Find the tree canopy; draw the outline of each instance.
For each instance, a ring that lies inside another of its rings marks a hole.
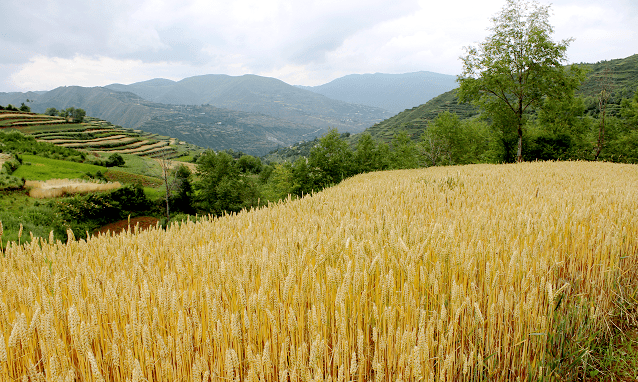
[[[493,119],[493,123],[501,128],[505,137],[517,137],[516,161],[522,161],[523,128],[526,114],[534,108],[541,108],[546,98],[559,99],[571,97],[583,78],[582,70],[573,65],[568,68],[562,66],[566,60],[566,50],[572,39],[568,39],[557,42],[552,40],[553,28],[549,23],[550,7],[541,5],[535,1],[519,0],[507,0],[506,4],[499,14],[492,18],[491,34],[477,46],[466,47],[467,55],[463,57],[463,71],[458,80],[460,84],[458,95],[462,101],[474,101]]]

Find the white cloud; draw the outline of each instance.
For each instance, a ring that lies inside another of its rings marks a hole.
[[[423,70],[452,74],[460,73],[463,47],[484,40],[492,16],[499,12],[505,0],[392,0],[185,0],[107,0],[96,2],[81,0],[33,0],[27,10],[16,0],[6,0],[0,7],[0,43],[5,48],[0,53],[0,65],[7,69],[0,81],[0,90],[44,90],[61,85],[97,86],[115,82],[126,83],[158,77],[177,79],[192,75],[215,73],[238,75],[249,73],[272,76],[294,84],[317,85],[346,74],[375,72],[398,73]],[[638,5],[632,0],[554,0],[552,22],[556,28],[556,39],[576,37],[567,53],[572,62],[589,62],[628,56],[638,51]],[[4,8],[16,10],[7,13]]]
[[[61,58],[51,58],[44,56],[37,56],[32,59],[18,71],[11,76],[11,81],[18,89],[45,90],[67,85],[77,85],[90,87],[107,85],[113,83],[129,83],[151,79],[147,76],[152,72],[157,77],[179,80],[186,76],[193,75],[189,66],[177,63],[144,63],[140,60],[122,60],[105,57],[90,58],[85,56],[78,55],[71,59]]]

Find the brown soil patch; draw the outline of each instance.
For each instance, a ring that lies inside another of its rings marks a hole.
[[[106,225],[94,231],[94,235],[100,234],[104,234],[108,232],[112,234],[118,234],[124,232],[129,226],[131,230],[134,230],[137,224],[140,231],[148,229],[156,226],[160,219],[153,217],[137,217],[130,219],[130,226],[128,218],[126,219]]]

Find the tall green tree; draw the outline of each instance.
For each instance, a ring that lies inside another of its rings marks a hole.
[[[254,191],[245,176],[241,175],[232,156],[225,152],[221,152],[217,153],[211,150],[201,155],[197,162],[197,172],[199,176],[199,181],[194,184],[195,189],[200,208],[206,212],[221,216],[224,212],[238,212],[243,208],[249,206],[252,202],[252,195]]]
[[[582,79],[582,72],[576,65],[566,68],[562,65],[566,60],[566,50],[572,39],[568,39],[557,42],[552,40],[553,28],[549,22],[549,6],[544,6],[535,1],[517,0],[508,0],[501,12],[492,18],[491,34],[477,46],[466,47],[467,54],[463,57],[463,73],[458,79],[460,86],[458,94],[460,101],[472,101],[479,105],[489,116],[498,119],[505,131],[503,135],[509,135],[510,131],[515,130],[517,139],[516,161],[522,161],[523,132],[526,114],[533,109],[541,106],[546,97],[558,99],[576,89]]]
[[[79,123],[83,122],[84,118],[86,115],[86,111],[80,108],[70,107],[62,111],[61,109],[59,112],[59,116],[69,119],[73,122],[75,123]]]
[[[175,178],[175,193],[171,197],[171,210],[188,214],[194,214],[193,199],[192,174],[189,168],[184,165],[180,165],[175,170],[174,176]]]
[[[357,173],[363,173],[380,170],[383,168],[381,154],[378,149],[378,145],[369,133],[367,132],[361,134],[357,142],[354,154],[354,166]]]
[[[484,122],[473,119],[461,121],[456,114],[445,111],[428,124],[428,129],[422,134],[420,145],[427,164],[431,166],[440,165],[451,165],[477,163],[485,161],[490,138],[488,129]]]
[[[301,196],[312,193],[315,190],[317,190],[314,183],[314,179],[310,175],[310,169],[307,158],[301,157],[296,160],[292,166],[292,180],[293,178],[292,192],[294,195]]]
[[[346,177],[353,175],[352,156],[352,152],[347,143],[340,135],[336,129],[332,129],[320,139],[318,144],[311,149],[310,156],[308,162],[315,184],[321,188],[327,187],[333,184],[337,184]]]
[[[391,162],[391,167],[395,169],[411,169],[419,167],[419,153],[415,142],[409,137],[405,131],[400,131],[393,139],[391,143],[392,147]]]
[[[56,108],[52,107],[50,107],[46,109],[44,114],[47,115],[52,116],[56,116],[60,113],[59,112]]]

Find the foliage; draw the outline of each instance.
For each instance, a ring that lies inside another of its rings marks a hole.
[[[267,201],[276,201],[287,198],[289,195],[294,194],[293,190],[294,184],[293,171],[293,167],[291,163],[285,160],[284,162],[274,165],[268,180],[266,186],[262,188],[262,197]]]
[[[195,212],[193,202],[194,193],[192,183],[192,174],[189,168],[184,165],[180,165],[174,170],[175,186],[175,190],[170,198],[170,210],[176,212],[186,214],[194,214]]]
[[[308,164],[311,178],[318,187],[323,188],[337,183],[353,174],[353,170],[351,166],[352,160],[352,153],[346,141],[342,139],[336,129],[333,129],[321,138],[316,146],[311,149]]]
[[[25,183],[24,179],[12,175],[4,171],[0,170],[0,191],[7,190],[17,190],[23,188]]]
[[[384,152],[380,145],[385,145],[385,149],[388,146],[384,144],[378,144],[372,137],[370,133],[364,133],[360,135],[355,148],[353,159],[353,165],[357,173],[363,173],[380,170],[388,168],[390,159],[388,154]]]
[[[86,159],[86,154],[77,150],[55,145],[51,143],[37,141],[34,137],[22,134],[21,132],[16,131],[4,132],[0,131],[0,152],[4,151],[19,154],[29,154],[38,155],[55,159],[67,159],[81,162]]]
[[[440,113],[434,121],[430,122],[429,127],[422,136],[420,145],[427,166],[469,164],[474,163],[489,162],[493,155],[490,151],[490,144],[495,138],[484,122],[474,119],[461,121],[458,116],[449,112]]]
[[[243,208],[253,205],[256,194],[255,186],[247,177],[240,173],[232,156],[225,152],[216,153],[210,149],[200,156],[197,163],[197,173],[199,180],[194,185],[198,207],[205,212],[217,215],[221,215],[225,212],[238,212]]]
[[[31,108],[23,102],[20,107],[19,110],[19,111],[24,112],[30,112],[31,110]]]
[[[390,167],[394,169],[411,169],[420,167],[417,145],[407,134],[405,131],[400,131],[394,138],[392,141],[392,154],[390,157]]]
[[[138,216],[138,214],[149,210],[151,206],[151,202],[146,196],[141,186],[137,185],[127,185],[112,191],[100,193],[93,193],[85,195],[80,195],[60,200],[56,202],[61,217],[64,223],[59,229],[64,233],[67,227],[73,229],[76,238],[86,238],[86,231],[92,232],[95,229],[108,223],[123,219],[129,216]]]
[[[566,59],[565,52],[571,40],[552,41],[553,28],[549,23],[549,6],[543,6],[536,2],[529,2],[525,0],[507,0],[506,4],[499,15],[492,18],[491,35],[477,47],[473,46],[467,48],[467,55],[462,57],[464,69],[460,78],[459,99],[463,101],[473,101],[482,108],[487,115],[499,118],[501,123],[508,121],[502,128],[508,131],[515,130],[518,138],[516,160],[522,161],[523,130],[528,112],[542,106],[546,97],[556,100],[573,93],[578,86],[583,76],[581,69],[573,65],[569,68],[561,66]]]
[[[116,166],[121,167],[125,165],[125,161],[123,157],[119,154],[117,153],[112,153],[108,158],[106,162],[106,167],[114,167]]]
[[[45,202],[31,198],[22,191],[0,191],[0,222],[2,222],[4,233],[1,238],[0,245],[4,248],[8,241],[19,241],[23,243],[31,241],[31,233],[36,237],[48,237],[50,232],[58,226],[63,225],[53,201]],[[19,237],[21,225],[23,234]],[[57,238],[62,238],[62,236],[54,236]]]
[[[80,108],[70,107],[64,110],[60,110],[58,114],[60,116],[69,119],[73,122],[76,123],[82,123],[86,115],[86,111]]]
[[[46,109],[44,114],[50,116],[55,116],[59,115],[60,111],[53,107],[50,107]]]
[[[262,164],[260,159],[249,155],[242,155],[237,161],[237,165],[240,172],[246,174],[250,173],[251,174],[259,174],[262,168]]]

